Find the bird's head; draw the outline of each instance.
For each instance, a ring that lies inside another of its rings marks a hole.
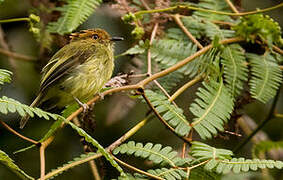
[[[121,37],[111,37],[105,30],[96,28],[98,29],[94,29],[82,30],[78,32],[70,34],[71,41],[84,40],[89,40],[93,42],[93,43],[97,42],[102,43],[109,43],[115,41],[120,41],[124,39]]]

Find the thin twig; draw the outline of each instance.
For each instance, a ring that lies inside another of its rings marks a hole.
[[[239,12],[237,9],[230,0],[225,0],[226,2],[230,7],[234,13],[238,14]]]
[[[151,59],[151,52],[149,47],[147,55],[147,60],[148,64],[146,65],[148,65],[147,70],[148,75],[151,76],[152,74]],[[151,45],[155,37],[158,27],[159,24],[157,23],[155,23],[153,30],[151,34],[150,40],[149,44]]]
[[[52,142],[54,137],[52,136],[51,138],[47,139],[47,141],[42,142],[40,148],[40,180],[44,180],[46,179],[45,174],[45,150],[48,145]]]
[[[13,129],[11,127],[1,120],[0,119],[0,123],[8,130],[12,133],[21,138],[34,144],[38,146],[40,146],[41,143],[29,138],[22,135]]]
[[[197,45],[199,49],[202,49],[203,47],[199,42],[187,29],[183,24],[181,20],[180,21],[180,16],[179,14],[175,14],[174,16],[173,14],[173,17],[175,21],[178,25],[188,37],[191,41]]]
[[[197,77],[193,79],[185,84],[174,93],[169,100],[170,102],[174,100],[188,88],[192,86],[196,83],[200,81],[202,79],[201,76],[197,76]]]
[[[0,53],[7,56],[14,58],[17,60],[31,61],[35,61],[36,59],[35,57],[24,55],[17,53],[13,52],[3,49],[0,48]]]
[[[112,154],[113,159],[124,166],[137,172],[145,175],[152,178],[160,180],[165,180],[165,179],[154,175],[139,169],[124,162],[113,155]]]
[[[276,95],[273,101],[270,109],[269,112],[268,116],[261,122],[260,123],[256,129],[247,137],[240,143],[235,147],[233,151],[234,153],[238,153],[240,149],[242,149],[258,131],[260,131],[266,124],[267,123],[274,117],[274,113],[276,106],[279,95],[280,89],[279,87],[279,90],[278,90]]]
[[[150,10],[151,9],[148,5],[144,0],[140,0],[140,1],[145,8],[145,9]]]

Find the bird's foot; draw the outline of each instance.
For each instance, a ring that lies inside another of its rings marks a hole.
[[[78,98],[74,97],[74,98],[79,105],[83,108],[83,113],[86,114],[90,108],[87,104],[81,102]]]
[[[125,85],[129,84],[128,78],[129,74],[121,74],[123,75],[119,75],[112,78],[106,83],[104,84],[104,88],[111,87],[115,88],[124,86]]]

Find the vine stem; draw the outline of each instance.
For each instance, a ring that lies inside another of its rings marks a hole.
[[[254,14],[261,13],[269,11],[283,7],[283,3],[280,3],[280,4],[267,8],[253,11],[247,12],[237,13],[233,13],[218,11],[201,8],[195,7],[193,6],[179,5],[167,8],[161,9],[144,10],[134,13],[135,16],[140,16],[144,14],[155,13],[170,11],[172,11],[178,9],[185,9],[194,10],[211,13],[223,15],[236,16],[242,16]]]
[[[159,180],[165,180],[165,179],[154,175],[139,169],[135,167],[130,165],[119,159],[113,155],[112,156],[115,161],[116,159],[116,161],[124,166],[137,172],[145,175],[152,178]]]
[[[9,131],[19,137],[38,146],[40,146],[41,143],[29,138],[22,135],[13,129],[11,127],[1,120],[0,119],[0,124],[1,124]]]
[[[187,29],[183,24],[180,18],[180,15],[179,14],[175,14],[174,16],[173,14],[173,17],[175,21],[178,25],[189,38],[191,41],[197,45],[199,49],[203,49],[203,47],[199,42]]]
[[[29,22],[30,20],[30,18],[11,18],[13,19],[8,19],[0,20],[0,24],[3,23],[17,22],[21,21],[25,21]]]

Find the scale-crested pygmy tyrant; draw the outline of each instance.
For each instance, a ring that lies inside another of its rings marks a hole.
[[[113,41],[118,41],[124,39],[120,37],[112,37],[105,31],[101,29],[92,29],[88,30],[83,30],[77,33],[73,33],[70,35],[71,41],[57,52],[50,60],[46,66],[42,70],[43,74],[40,85],[40,89],[38,95],[31,105],[31,107],[43,107],[46,109],[57,107],[61,108],[75,101],[75,99],[81,100],[85,100],[90,98],[100,91],[105,83],[111,78],[114,67]],[[29,118],[28,114],[27,116],[23,117],[20,123],[20,128],[23,128]]]

